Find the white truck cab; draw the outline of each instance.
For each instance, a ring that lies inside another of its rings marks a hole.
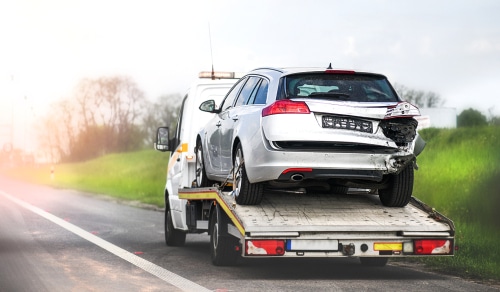
[[[214,100],[219,104],[227,93],[241,76],[233,72],[200,72],[199,77],[190,87],[182,102],[178,118],[177,128],[175,132],[175,136],[170,140],[168,127],[160,127],[158,130],[157,139],[155,145],[156,150],[164,152],[171,151],[171,156],[168,165],[165,190],[165,206],[166,218],[165,224],[169,223],[176,230],[182,230],[187,231],[185,211],[186,200],[179,199],[178,194],[178,190],[182,188],[191,188],[195,177],[195,144],[197,134],[210,118],[214,114],[203,112],[198,109],[202,102],[208,100]],[[169,216],[171,216],[171,222],[167,222],[167,220]]]

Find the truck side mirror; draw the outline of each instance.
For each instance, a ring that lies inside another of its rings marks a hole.
[[[170,142],[169,135],[169,128],[167,127],[158,127],[157,132],[155,144],[155,149],[159,151],[164,152],[169,150],[169,140]]]

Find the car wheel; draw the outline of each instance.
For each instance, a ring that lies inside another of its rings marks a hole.
[[[411,198],[413,189],[414,175],[414,171],[413,164],[409,163],[406,168],[402,170],[399,174],[391,175],[390,176],[387,188],[379,189],[379,197],[381,201],[384,206],[393,207],[402,207],[406,206],[409,202]]]
[[[264,188],[263,184],[259,183],[250,183],[247,177],[244,162],[244,158],[242,149],[241,144],[238,144],[236,150],[233,163],[233,189],[235,193],[235,199],[238,204],[243,205],[257,205],[261,203],[263,195]]]
[[[387,263],[388,262],[388,258],[386,257],[379,257],[381,258],[373,257],[359,257],[360,261],[363,266],[374,267],[384,267]]]
[[[172,222],[172,217],[171,212],[168,207],[167,207],[165,211],[165,237],[166,245],[171,246],[183,246],[185,243],[186,237],[186,233],[182,231],[175,229]]]
[[[213,182],[207,178],[204,164],[203,153],[203,149],[200,141],[197,141],[196,147],[195,150],[196,164],[195,162],[196,168],[195,181],[196,187],[209,187],[213,185]]]
[[[235,265],[239,257],[239,253],[237,248],[239,241],[237,238],[229,234],[227,230],[227,226],[230,222],[230,220],[225,213],[221,212],[216,208],[212,213],[210,223],[211,224],[210,231],[210,250],[212,263],[217,266],[228,266]]]

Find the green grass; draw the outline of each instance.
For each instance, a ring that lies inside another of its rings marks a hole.
[[[500,209],[500,126],[479,128],[439,129],[428,129],[421,131],[421,135],[427,142],[426,150],[418,157],[419,170],[415,173],[414,195],[454,221],[456,228],[456,244],[458,248],[454,257],[423,258],[424,262],[432,267],[447,272],[469,278],[500,280],[500,215],[497,210]],[[50,166],[35,168],[19,168],[10,171],[10,175],[36,182],[63,188],[68,188],[115,196],[127,200],[134,200],[163,207],[163,192],[168,158],[168,154],[157,152],[152,149],[133,153],[114,154],[83,163],[62,165],[55,165],[55,178],[50,180]]]
[[[163,191],[165,184],[166,171],[169,155],[152,150],[145,150],[137,152],[108,155],[97,159],[81,163],[54,165],[54,177],[51,179],[51,165],[34,168],[23,167],[10,170],[7,174],[14,177],[60,188],[69,188],[94,193],[104,194],[126,200],[136,201],[161,207],[164,205]]]
[[[453,220],[456,226],[456,244],[458,248],[454,258],[427,258],[425,262],[442,270],[468,277],[475,278],[500,280],[500,248],[498,244],[500,240],[500,215],[497,210],[500,206],[500,127],[486,127],[482,128],[462,128],[450,130],[427,129],[421,132],[422,137],[427,141],[426,149],[418,158],[419,169],[415,175],[414,195]]]

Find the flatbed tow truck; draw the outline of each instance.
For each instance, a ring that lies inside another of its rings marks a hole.
[[[374,266],[384,266],[389,258],[416,256],[453,255],[454,247],[454,226],[452,221],[414,197],[406,207],[400,208],[384,207],[376,196],[362,190],[354,190],[346,195],[285,193],[275,192],[266,193],[261,204],[253,206],[237,205],[230,192],[221,191],[217,188],[188,188],[179,190],[179,198],[187,200],[187,224],[192,231],[208,230],[211,238],[211,251],[213,263],[217,265],[233,265],[239,256],[248,257],[359,257],[362,264]],[[208,221],[196,220],[198,214],[207,213]]]
[[[184,246],[187,233],[208,233],[210,237],[210,253],[214,265],[235,265],[240,257],[266,258],[305,257],[359,257],[362,264],[372,266],[384,266],[390,258],[433,256],[453,256],[455,228],[452,221],[414,197],[406,207],[384,207],[377,196],[365,189],[349,189],[348,194],[312,193],[265,191],[261,204],[249,206],[236,204],[230,184],[205,188],[193,188],[196,175],[195,138],[202,125],[210,118],[209,114],[198,110],[198,106],[207,99],[221,100],[238,79],[234,73],[201,72],[199,78],[191,87],[182,102],[175,137],[170,139],[168,127],[158,128],[155,148],[160,151],[172,151],[168,165],[165,189],[165,241],[168,246]]]

